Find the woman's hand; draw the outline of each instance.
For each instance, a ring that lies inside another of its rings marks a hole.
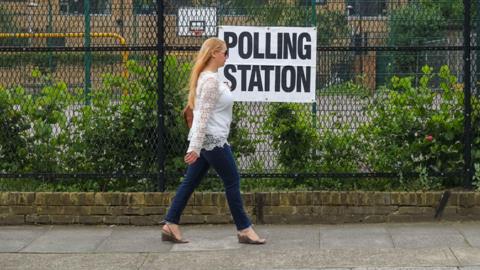
[[[192,152],[187,153],[184,158],[184,160],[187,164],[191,165],[192,164],[197,160],[198,156],[195,152],[192,151]]]

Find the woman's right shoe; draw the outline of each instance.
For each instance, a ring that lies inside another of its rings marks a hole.
[[[250,238],[246,235],[237,234],[238,239],[239,243],[245,244],[249,244],[258,245],[264,244],[266,243],[266,239],[259,238],[258,240],[254,240]]]
[[[176,237],[172,232],[169,226],[167,225],[170,231],[167,231],[162,228],[161,237],[162,235],[162,241],[166,241],[174,243],[182,244],[186,243],[190,243],[189,242],[188,240],[181,239]]]

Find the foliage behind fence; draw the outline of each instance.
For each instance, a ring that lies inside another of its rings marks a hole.
[[[119,0],[92,1],[93,6],[72,6],[69,1],[40,1],[37,5],[20,2],[0,3],[0,33],[79,33],[77,38],[10,37],[0,38],[0,178],[31,179],[47,185],[73,180],[80,189],[105,190],[150,190],[176,187],[185,169],[183,159],[187,130],[181,118],[181,110],[185,103],[188,76],[194,54],[206,36],[185,36],[178,32],[178,9],[185,6],[216,7],[217,19],[213,25],[298,26],[316,26],[318,40],[317,61],[317,101],[311,104],[236,103],[230,140],[242,175],[247,179],[246,186],[253,188],[401,188],[426,189],[465,185],[465,180],[473,177],[473,164],[478,164],[480,157],[480,123],[476,65],[478,48],[474,47],[480,30],[474,5],[471,24],[464,22],[462,1],[340,1],[136,1],[130,6]],[[471,92],[471,129],[465,124],[465,94]],[[463,52],[472,49],[470,73],[466,73]],[[202,185],[206,190],[220,187],[218,181],[209,177]],[[465,44],[464,30],[472,37],[472,44]],[[84,38],[93,33],[108,33],[103,37]],[[465,166],[466,155],[471,154],[472,166]],[[465,147],[466,138],[471,138],[472,148]],[[5,189],[14,182],[1,180]],[[157,31],[162,31],[163,43],[158,38]],[[473,87],[464,90],[468,79]],[[281,182],[269,179],[282,178]]]

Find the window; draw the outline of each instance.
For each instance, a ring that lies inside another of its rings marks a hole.
[[[156,14],[156,9],[155,0],[134,0],[133,3],[134,4],[133,9],[133,13],[137,15],[143,15]]]
[[[84,0],[60,0],[60,13],[70,15],[77,15],[84,14]],[[111,14],[111,0],[90,0],[90,14]]]
[[[347,7],[349,16],[382,16],[386,14],[386,0],[347,0]]]

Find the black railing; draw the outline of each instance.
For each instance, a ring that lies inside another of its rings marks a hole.
[[[475,176],[474,164],[479,162],[480,130],[476,124],[479,120],[477,53],[480,47],[476,42],[479,17],[477,4],[467,0],[439,1],[435,7],[422,6],[421,1],[368,1],[369,5],[381,7],[381,14],[362,16],[362,1],[355,1],[355,7],[361,11],[352,14],[347,1],[298,1],[263,1],[222,1],[220,9],[203,10],[204,27],[225,25],[274,26],[316,26],[318,30],[317,63],[317,97],[315,103],[291,105],[241,102],[235,105],[235,119],[230,140],[234,149],[241,174],[244,178],[312,179],[409,178],[440,178],[442,185],[472,187]],[[147,189],[162,190],[176,186],[186,167],[182,162],[186,144],[187,131],[179,114],[184,105],[190,64],[201,44],[210,34],[195,33],[188,35],[178,33],[182,22],[176,15],[179,8],[210,8],[220,7],[220,1],[209,1],[195,4],[179,1],[156,1],[155,8],[149,3],[148,13],[142,14],[116,0],[109,0],[109,13],[102,16],[91,15],[90,27],[85,28],[83,15],[65,16],[57,4],[23,6],[17,2],[0,3],[0,21],[0,33],[20,35],[0,38],[0,92],[9,93],[0,97],[1,126],[0,181],[7,179],[68,180],[128,179],[134,182],[148,180]],[[78,37],[66,37],[64,47],[54,46],[44,38],[20,36],[21,33],[78,33]],[[431,103],[419,104],[426,94],[413,101],[391,101],[392,93],[419,93],[426,87],[432,90]],[[456,80],[442,85],[442,78],[434,78],[445,64],[450,76],[456,76]],[[386,121],[392,112],[399,110],[398,115],[413,110],[418,109],[409,121],[402,121],[401,117]],[[84,41],[87,28],[92,33],[107,33],[111,35],[91,39],[91,45],[86,47]],[[411,78],[411,89],[391,80],[394,76]],[[464,10],[462,14],[442,12],[457,3]],[[295,154],[295,142],[306,141],[303,152]],[[452,91],[453,99],[447,102],[443,96],[446,87]],[[389,123],[395,128],[390,139],[385,128]],[[424,65],[433,67],[433,74],[421,72]],[[462,109],[462,116],[457,117],[454,103]],[[14,45],[18,39],[28,40],[21,46]],[[459,89],[463,90],[462,100],[456,99]],[[451,118],[446,117],[447,107],[453,111]],[[91,66],[90,76],[85,76],[86,66]],[[373,108],[379,104],[385,104],[386,108]],[[79,84],[91,91],[77,89]],[[455,125],[461,119],[461,131]]]

